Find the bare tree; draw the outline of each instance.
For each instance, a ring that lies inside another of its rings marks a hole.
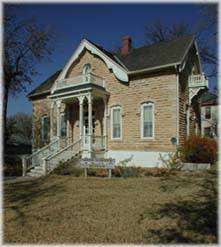
[[[12,5],[4,5],[4,16],[3,20],[4,30],[4,39],[3,37],[4,45],[3,57],[4,85],[3,112],[4,130],[6,126],[7,106],[9,94],[15,94],[26,89],[27,85],[32,83],[33,77],[37,72],[35,68],[37,63],[45,59],[49,58],[53,50],[52,47],[53,33],[48,27],[44,27],[39,24],[33,19],[23,19],[19,14],[19,8]]]
[[[145,28],[146,34],[145,32],[146,38],[146,42],[149,44],[153,44],[165,41],[169,41],[177,37],[182,36],[183,36],[190,33],[189,30],[188,25],[181,23],[171,25],[173,26],[168,26],[164,24],[159,21],[158,21],[153,24],[154,25],[146,26]]]
[[[198,41],[199,49],[203,65],[206,66],[207,74],[210,78],[217,75],[217,67],[218,63],[217,56],[217,48],[215,44],[217,43],[217,4],[212,4],[210,5],[206,5],[202,7],[200,11],[201,17],[198,22],[196,26],[191,28],[188,24],[182,22],[171,25],[165,25],[158,21],[151,25],[145,27],[146,44],[153,44],[158,43],[164,41],[169,41],[178,37],[186,35],[191,35],[189,34],[195,35]]]
[[[6,140],[13,140],[11,139],[19,140],[25,143],[29,143],[31,142],[32,134],[32,119],[31,115],[23,113],[18,113],[14,115],[7,118],[7,136],[4,136],[8,139]]]

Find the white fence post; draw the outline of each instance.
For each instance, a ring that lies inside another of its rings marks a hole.
[[[43,159],[43,172],[45,176],[47,173],[47,164],[46,159]]]
[[[87,167],[84,168],[84,174],[86,178],[87,176]]]

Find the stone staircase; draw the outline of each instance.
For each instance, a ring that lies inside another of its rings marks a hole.
[[[44,171],[43,164],[40,164],[40,165],[33,168],[25,174],[28,176],[35,177],[39,177],[43,175],[44,175]]]
[[[64,147],[60,147],[60,140],[57,138],[48,145],[39,150],[31,155],[27,157],[23,160],[23,175],[34,177],[37,177],[46,175],[53,171],[61,162],[65,162],[69,160],[79,154],[81,149],[80,150],[81,144],[81,140],[79,140]]]

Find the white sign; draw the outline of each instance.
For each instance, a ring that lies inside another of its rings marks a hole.
[[[115,159],[110,159],[112,158],[106,159],[95,159],[85,158],[80,160],[80,165],[84,168],[99,168],[114,169],[115,165]]]

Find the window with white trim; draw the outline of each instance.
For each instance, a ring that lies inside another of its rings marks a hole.
[[[152,102],[148,102],[141,105],[141,137],[145,139],[146,138],[153,138],[154,136],[154,104]]]
[[[113,107],[111,111],[112,133],[112,139],[121,139],[122,135],[122,120],[121,107],[119,106],[115,106],[117,107]]]

